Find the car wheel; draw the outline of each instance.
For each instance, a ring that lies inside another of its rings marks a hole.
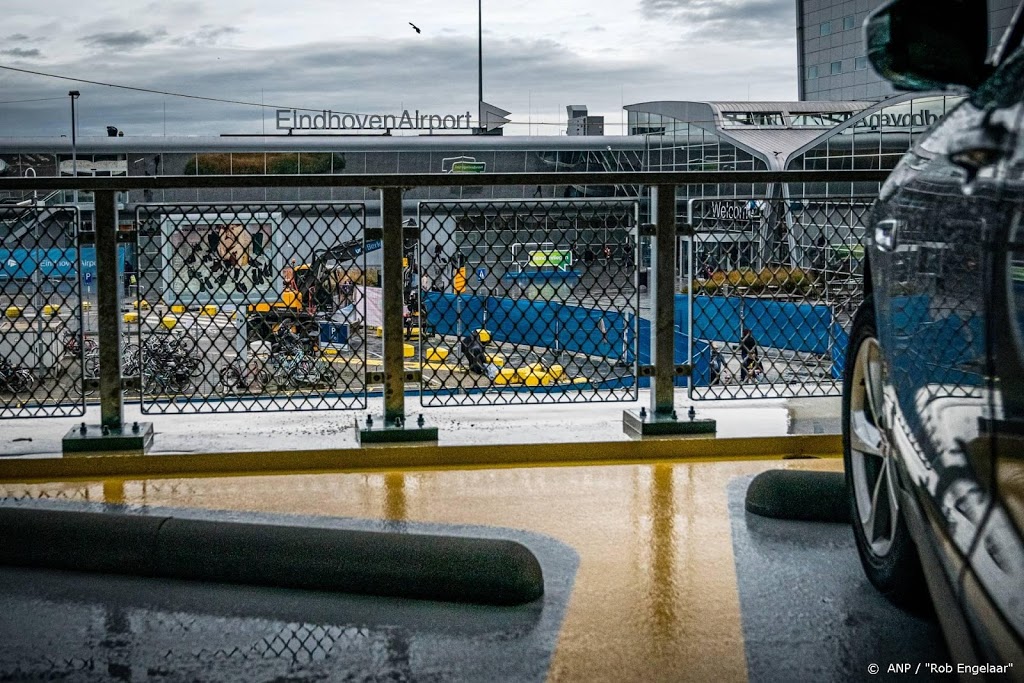
[[[846,359],[842,411],[844,463],[855,541],[864,570],[871,583],[892,602],[907,607],[922,607],[928,604],[927,589],[916,547],[909,534],[901,504],[895,461],[897,453],[887,434],[883,406],[882,352],[877,337],[873,303],[868,299],[855,314]]]

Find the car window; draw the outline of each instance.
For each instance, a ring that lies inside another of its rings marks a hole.
[[[980,110],[988,107],[1005,108],[1010,107],[1024,99],[1024,46],[1017,49],[1009,58],[1000,65],[991,77],[987,80],[971,95],[970,100]]]

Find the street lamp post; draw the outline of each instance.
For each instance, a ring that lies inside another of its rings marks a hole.
[[[75,100],[80,96],[80,92],[76,90],[71,90],[68,94],[71,99],[71,127],[72,149],[72,166],[73,174],[77,180],[77,164],[76,141],[77,126],[76,123]],[[73,202],[77,207],[78,201],[78,192],[77,185],[73,191]]]
[[[483,88],[482,65],[482,0],[478,0],[478,126],[482,132],[484,127],[483,120]]]

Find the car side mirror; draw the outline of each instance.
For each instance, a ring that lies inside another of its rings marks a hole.
[[[986,3],[975,0],[891,0],[870,14],[865,23],[865,37],[868,57],[877,72],[898,88],[913,91],[941,89],[954,84],[974,89],[988,77],[993,69],[986,63],[988,48],[988,12]]]

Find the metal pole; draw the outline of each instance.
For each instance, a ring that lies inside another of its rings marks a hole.
[[[482,0],[478,0],[478,125],[482,132],[484,127],[483,120],[483,88],[482,65]]]
[[[649,279],[650,297],[654,318],[651,328],[651,362],[654,368],[651,384],[650,400],[651,410],[654,415],[670,416],[674,409],[674,385],[675,373],[674,352],[675,330],[674,307],[674,285],[676,269],[676,189],[674,185],[660,185],[653,188],[651,202],[655,207],[656,234],[652,242],[652,273]]]
[[[123,403],[121,383],[120,308],[121,290],[118,271],[117,212],[115,191],[98,189],[95,194],[95,227],[96,261],[98,293],[97,297],[99,344],[99,383],[101,418],[101,426],[112,431],[121,430],[123,422]]]
[[[76,141],[77,131],[75,105],[76,100],[80,95],[80,91],[73,90],[68,92],[71,99],[71,122],[72,156],[72,165],[73,174],[77,179],[77,164]],[[73,202],[77,207],[78,199],[78,192],[77,187],[73,191]]]
[[[385,188],[381,190],[382,204],[381,208],[383,233],[382,258],[383,356],[384,386],[384,426],[402,426],[405,418],[404,389],[403,282],[403,239],[402,188]]]

